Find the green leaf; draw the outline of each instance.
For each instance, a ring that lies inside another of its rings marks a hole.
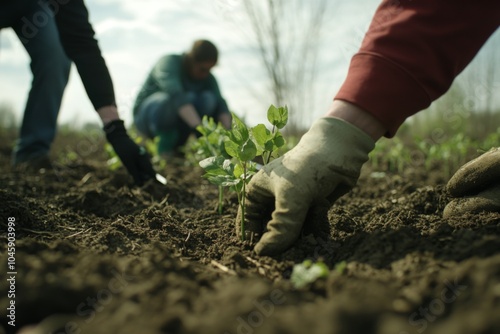
[[[228,154],[232,157],[238,158],[240,147],[238,143],[236,143],[229,138],[225,138],[227,139],[224,142],[224,148],[227,153]]]
[[[337,263],[334,268],[337,273],[342,274],[344,273],[347,267],[347,263],[346,261],[342,261],[338,263]]]
[[[118,169],[121,165],[121,163],[120,159],[116,156],[113,157],[107,160],[108,169],[112,171],[114,171]]]
[[[281,133],[280,132],[276,132],[273,139],[273,143],[275,147],[275,148],[279,148],[285,145],[285,140]]]
[[[261,155],[265,151],[273,151],[273,142],[272,144],[273,134],[265,126],[264,124],[259,124],[254,127],[251,130],[252,137],[257,147],[257,155]]]
[[[254,142],[249,139],[245,142],[241,144],[236,143],[229,138],[224,141],[224,146],[227,153],[231,156],[237,158],[240,162],[249,161],[254,159],[257,153],[257,148]]]
[[[224,163],[224,158],[219,156],[215,157],[211,157],[204,159],[203,160],[199,162],[200,167],[204,169],[207,173],[214,174],[226,174],[225,170],[222,167],[223,161]]]
[[[242,180],[234,177],[235,176],[229,175],[211,175],[207,174],[203,176],[210,182],[216,185],[226,187],[232,187],[240,183],[241,183]]]
[[[251,129],[251,132],[255,141],[259,146],[264,147],[266,142],[272,137],[271,131],[268,130],[264,124],[259,124],[257,125]]]
[[[255,144],[252,140],[247,140],[243,146],[242,145],[240,153],[238,157],[241,161],[249,161],[255,158],[257,153],[257,148]]]
[[[234,174],[235,178],[242,178],[243,172],[244,174],[244,169],[242,165],[241,164],[237,164],[234,169]]]
[[[235,165],[230,159],[225,159],[222,165],[222,168],[230,175],[234,175],[234,171]]]
[[[210,157],[203,160],[199,162],[200,167],[202,167],[208,175],[214,176],[221,175],[227,175],[234,176],[234,165],[230,160],[225,158],[221,156],[215,157]]]
[[[232,141],[241,145],[246,142],[249,138],[249,132],[247,127],[246,126],[236,114],[232,113],[231,112],[232,118],[232,130],[228,134]]]
[[[273,105],[271,105],[268,110],[267,114],[268,120],[271,124],[275,126],[279,129],[281,129],[287,124],[288,120],[288,110],[287,106],[278,108]]]
[[[309,260],[305,260],[303,263],[294,265],[290,280],[296,288],[301,288],[321,278],[326,278],[329,273],[328,267],[322,262],[313,263]]]

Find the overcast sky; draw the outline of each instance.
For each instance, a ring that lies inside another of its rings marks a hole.
[[[113,78],[120,114],[127,124],[131,123],[131,109],[137,92],[155,61],[166,53],[180,53],[187,50],[195,39],[204,38],[214,41],[220,52],[220,62],[213,72],[231,109],[254,124],[265,121],[265,113],[272,100],[267,90],[265,74],[256,55],[254,42],[246,36],[239,0],[178,0],[174,1],[156,0],[87,0],[86,3],[103,53]],[[350,58],[356,50],[378,4],[378,0],[344,1],[329,10],[320,52],[318,83],[315,100],[315,107],[310,116],[311,121],[324,113],[345,77]],[[13,106],[20,118],[30,86],[31,76],[28,57],[21,44],[11,29],[3,29],[0,33],[0,103],[7,102]],[[59,118],[60,123],[81,124],[87,122],[98,122],[99,119],[86,95],[77,72],[73,66]]]

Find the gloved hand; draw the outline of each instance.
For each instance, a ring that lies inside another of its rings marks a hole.
[[[462,166],[450,179],[447,185],[447,190],[450,195],[455,198],[446,206],[443,212],[443,217],[462,215],[466,213],[478,213],[482,211],[500,212],[500,147],[492,149]]]
[[[136,185],[141,185],[147,180],[155,178],[156,173],[152,166],[149,156],[144,148],[137,145],[129,136],[124,126],[123,120],[114,120],[107,124],[104,128],[108,142],[110,143],[123,164],[134,179]]]
[[[247,187],[245,229],[262,236],[254,249],[258,255],[274,255],[288,249],[298,238],[309,210],[331,206],[335,200],[352,189],[358,180],[362,165],[368,160],[368,154],[374,147],[374,140],[357,127],[338,118],[325,117],[316,121],[295,147],[284,155],[265,166],[252,178]],[[237,222],[242,212],[238,212]]]

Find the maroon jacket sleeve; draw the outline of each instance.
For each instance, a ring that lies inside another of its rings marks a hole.
[[[496,30],[500,23],[500,1],[486,0],[469,1],[463,0],[384,0],[378,8],[363,41],[360,49],[352,58],[347,77],[335,98],[353,103],[372,114],[384,124],[388,130],[387,137],[392,137],[406,118],[429,106],[434,101],[448,90],[454,79],[470,62],[492,33]]]

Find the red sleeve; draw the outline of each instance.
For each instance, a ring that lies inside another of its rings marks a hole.
[[[471,1],[433,0],[384,0],[376,11],[359,51],[352,57],[347,78],[335,98],[353,103],[372,114],[384,124],[388,130],[387,137],[392,137],[406,118],[429,106],[434,101],[448,90],[454,79],[470,62],[492,33],[496,30],[500,23],[500,1],[486,0]]]

